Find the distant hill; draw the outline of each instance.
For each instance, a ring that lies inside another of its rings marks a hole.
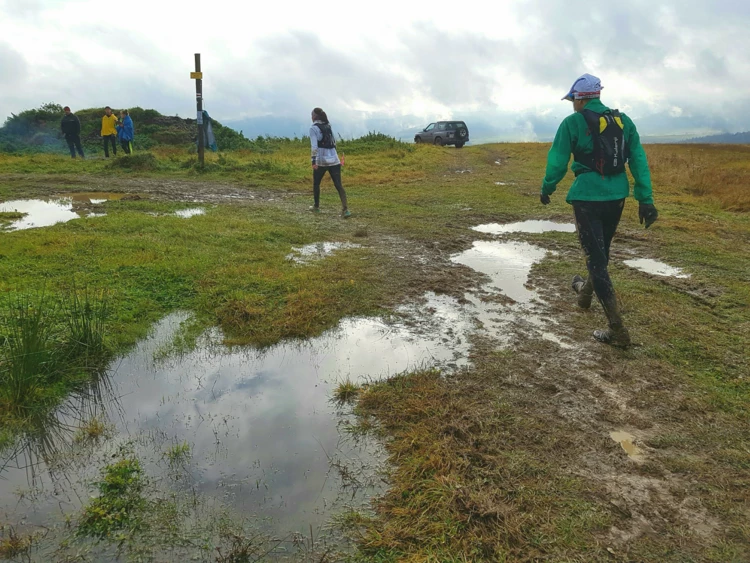
[[[62,106],[50,102],[38,108],[11,115],[0,129],[0,152],[13,153],[37,152],[54,153],[67,153],[67,147],[60,130],[60,121],[64,114]],[[164,116],[154,109],[128,108],[134,123],[136,148],[142,150],[158,146],[189,146],[195,143],[197,138],[197,128],[195,119],[185,119],[178,117]],[[101,118],[104,114],[104,108],[92,108],[75,111],[81,123],[81,136],[84,146],[90,149],[99,148],[101,144],[100,137]],[[249,148],[252,144],[243,134],[212,120],[212,127],[220,150],[243,148]]]
[[[694,138],[693,138],[682,141],[684,143],[713,144],[750,144],[750,132],[742,132],[733,134],[727,133]]]

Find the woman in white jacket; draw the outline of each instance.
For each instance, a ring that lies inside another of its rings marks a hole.
[[[326,172],[329,173],[338,192],[342,203],[342,215],[345,219],[351,216],[347,203],[347,197],[341,181],[341,163],[336,151],[336,142],[326,113],[320,108],[314,108],[311,115],[313,123],[309,132],[311,143],[311,156],[313,172],[313,185],[314,205],[309,209],[316,213],[320,212],[319,206],[320,194],[320,183]]]

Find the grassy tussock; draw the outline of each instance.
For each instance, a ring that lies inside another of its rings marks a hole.
[[[83,423],[77,431],[73,439],[75,443],[80,444],[96,443],[110,434],[111,430],[109,425],[99,417],[93,417]]]
[[[333,395],[334,400],[340,403],[347,403],[353,401],[360,393],[362,389],[348,378],[340,383],[336,386]]]
[[[107,166],[113,170],[126,170],[149,171],[157,170],[159,166],[157,159],[151,152],[139,152],[129,155],[123,155],[110,161]]]
[[[107,361],[110,352],[106,339],[105,323],[108,313],[108,304],[104,295],[85,290],[81,292],[73,290],[58,301],[45,294],[8,294],[6,304],[0,312],[0,422],[11,427],[23,427],[27,421],[39,418],[41,413],[51,410],[73,389],[85,382],[88,374],[96,371]]]
[[[34,537],[30,535],[18,535],[12,527],[5,528],[4,526],[0,528],[0,559],[7,560],[26,560],[33,545],[34,541]]]
[[[564,561],[566,553],[599,551],[591,537],[592,533],[606,528],[609,515],[586,501],[583,486],[574,479],[560,476],[542,453],[545,448],[557,448],[555,436],[545,433],[543,426],[518,416],[491,393],[477,393],[476,384],[442,378],[438,372],[428,371],[398,377],[371,387],[361,396],[357,408],[358,414],[376,417],[381,422],[380,430],[390,437],[387,446],[394,468],[390,489],[376,508],[378,518],[358,522],[362,535],[359,542],[365,561],[534,561],[546,558]]]
[[[189,459],[191,454],[191,446],[186,442],[182,442],[171,446],[165,453],[164,455],[170,465],[178,465]]]
[[[142,493],[145,485],[143,473],[139,461],[135,459],[125,459],[107,466],[103,469],[101,481],[98,483],[99,495],[86,506],[77,530],[78,535],[101,539],[107,538],[122,530],[126,530],[131,534],[138,530],[143,524],[143,514],[147,504],[147,500]]]

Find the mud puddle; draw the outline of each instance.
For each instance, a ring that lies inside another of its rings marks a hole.
[[[690,274],[685,273],[679,268],[671,266],[663,262],[657,260],[644,258],[635,259],[625,260],[624,264],[630,267],[652,275],[663,277],[672,277],[680,279],[687,279],[691,277]]]
[[[361,248],[361,245],[347,242],[319,242],[299,247],[293,247],[291,252],[286,258],[297,263],[304,264],[312,261],[321,259],[337,251],[357,248]]]
[[[558,322],[547,311],[547,307],[538,294],[527,286],[532,266],[546,257],[550,252],[540,247],[524,242],[474,241],[472,248],[451,257],[452,262],[464,265],[487,276],[490,281],[482,286],[477,291],[465,294],[465,299],[469,302],[472,313],[485,332],[505,345],[510,345],[515,338],[537,337],[554,342],[564,348],[572,347],[552,331]]]
[[[184,218],[189,218],[200,215],[204,215],[206,211],[204,208],[189,208],[186,209],[175,211],[174,215]]]
[[[635,445],[635,438],[633,435],[623,431],[614,431],[610,433],[610,437],[614,442],[618,442],[628,457],[636,461],[643,461],[643,453],[641,449]]]
[[[575,225],[571,223],[561,223],[545,220],[529,220],[525,221],[502,224],[495,223],[479,225],[471,229],[478,232],[498,235],[512,233],[534,233],[557,232],[565,232],[572,233],[576,231]]]
[[[80,218],[101,216],[103,213],[93,213],[92,207],[105,203],[106,201],[120,199],[127,194],[100,192],[80,193],[45,199],[14,200],[0,203],[0,212],[16,212],[25,214],[20,218],[13,221],[3,230],[12,231],[51,226],[59,223],[63,223]]]
[[[0,520],[19,529],[48,529],[42,544],[51,549],[66,537],[66,517],[76,521],[82,506],[95,492],[94,483],[102,466],[117,460],[122,451],[132,449],[149,476],[170,490],[190,489],[195,494],[226,506],[244,517],[257,518],[262,532],[282,539],[313,530],[317,539],[332,515],[346,506],[360,507],[382,489],[376,470],[383,456],[380,446],[370,438],[355,438],[342,430],[350,416],[330,399],[337,384],[347,380],[364,383],[411,369],[465,365],[469,347],[461,332],[443,324],[441,316],[417,310],[406,322],[388,323],[378,319],[346,319],[337,328],[309,341],[284,342],[264,350],[223,346],[220,330],[205,332],[195,349],[175,356],[173,343],[188,315],[175,313],[158,324],[151,336],[113,365],[94,391],[69,400],[54,420],[46,422],[13,457],[0,461]],[[76,434],[86,418],[102,420],[113,429],[111,438],[83,451],[76,443]],[[171,482],[166,453],[183,444],[189,453],[182,464],[186,472],[180,481]]]

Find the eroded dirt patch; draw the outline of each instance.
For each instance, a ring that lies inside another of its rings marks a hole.
[[[254,201],[279,201],[298,194],[294,192],[272,191],[254,187],[244,187],[234,183],[193,179],[113,177],[82,176],[78,177],[55,177],[53,181],[41,176],[29,175],[0,175],[0,181],[23,186],[24,193],[30,196],[48,196],[52,193],[64,195],[68,192],[106,192],[112,194],[122,193],[141,194],[158,201],[173,201],[203,203],[224,203]]]

